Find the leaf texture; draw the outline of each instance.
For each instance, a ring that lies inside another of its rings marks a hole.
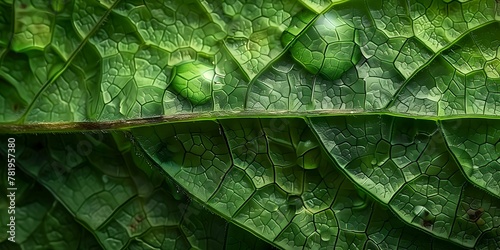
[[[496,249],[500,247],[500,9],[497,0],[220,0],[50,0],[0,0],[0,139],[16,138],[17,242],[10,242],[6,231],[0,232],[0,249],[327,249],[449,249]],[[0,220],[4,225],[9,221],[7,201],[0,202]],[[12,158],[4,145],[0,149],[1,158]],[[5,181],[10,171],[4,170],[0,174]],[[5,196],[8,183],[0,182]]]

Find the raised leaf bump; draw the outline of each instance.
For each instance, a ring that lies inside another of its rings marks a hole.
[[[210,100],[212,91],[212,82],[215,76],[214,69],[205,63],[196,61],[193,61],[174,66],[171,80],[171,84],[178,93],[195,105],[203,104]]]
[[[355,42],[355,29],[343,20],[336,11],[331,10],[318,18],[311,27],[308,28],[304,33],[300,35],[296,42],[291,46],[290,51],[294,59],[313,74],[321,73],[324,76],[330,79],[337,79],[345,72],[356,64],[361,58],[361,53],[358,46]],[[285,45],[289,39],[285,36],[282,41]]]

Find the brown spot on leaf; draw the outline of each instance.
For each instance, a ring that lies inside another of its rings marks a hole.
[[[132,220],[131,224],[129,226],[130,231],[133,233],[136,231],[140,223],[145,220],[145,217],[141,214],[137,214]]]
[[[432,229],[434,223],[434,221],[430,220],[423,220],[422,225],[424,227],[427,229],[432,230]]]
[[[484,209],[483,208],[473,209],[471,208],[467,210],[468,219],[471,221],[475,222],[483,215],[484,211]]]

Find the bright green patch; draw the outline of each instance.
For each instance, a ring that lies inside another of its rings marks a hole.
[[[197,61],[183,63],[174,67],[172,73],[171,84],[177,93],[188,100],[195,105],[203,104],[209,101],[213,97],[211,96],[212,90],[212,85],[215,75],[214,68],[205,63]]]

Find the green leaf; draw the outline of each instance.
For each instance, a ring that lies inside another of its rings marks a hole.
[[[381,111],[400,116],[493,115],[497,112],[495,83],[500,77],[500,60],[497,52],[498,8],[495,0],[467,1],[365,1],[361,0],[339,1],[199,1],[195,0],[165,2],[164,1],[76,1],[60,6],[59,1],[47,3],[37,2],[25,4],[27,9],[53,17],[43,19],[50,22],[50,40],[39,40],[25,50],[15,49],[18,43],[14,37],[22,25],[14,25],[16,21],[9,13],[24,13],[22,6],[4,4],[0,9],[6,15],[0,22],[6,31],[0,40],[3,48],[0,66],[1,84],[5,90],[1,95],[2,124],[48,123],[107,122],[163,116],[190,116],[194,119],[208,112],[224,112],[215,116],[231,116],[233,112],[261,110],[258,115],[267,115],[267,110],[290,111],[308,111],[338,113]],[[199,79],[207,84],[191,84],[196,91],[191,94],[176,74],[174,68],[187,67],[188,62],[198,62],[214,70],[214,77]],[[290,98],[290,92],[299,92],[292,99],[294,104],[283,105],[282,97]],[[298,116],[308,116],[310,112],[296,112]],[[281,76],[286,82],[275,84]]]
[[[355,29],[348,24],[339,15],[336,11],[331,10],[318,18],[311,27],[310,27],[301,35],[290,49],[291,54],[295,60],[307,69],[310,73],[315,74],[320,73],[327,78],[333,80],[338,78],[345,72],[358,63],[361,58],[361,52],[356,42],[355,33]],[[285,35],[284,39],[288,39]]]
[[[313,135],[304,121],[299,119],[227,120],[194,124],[170,124],[149,128],[134,129],[133,134],[145,153],[192,195],[216,211],[222,216],[282,248],[309,246],[339,247],[349,242],[343,235],[357,235],[358,245],[370,244],[376,236],[369,234],[381,229],[369,223],[376,217],[385,216],[400,223],[404,222],[431,235],[467,247],[489,244],[488,232],[499,228],[500,201],[468,184],[447,150],[436,123],[429,120],[411,124],[409,119],[374,116],[351,117],[311,118],[312,130],[318,134],[319,141]],[[374,202],[366,193],[392,210],[384,210],[381,215],[374,215]],[[307,155],[314,155],[314,161],[304,164]],[[384,244],[398,244],[387,240]],[[321,150],[321,143],[327,152]]]
[[[500,84],[500,9],[497,0],[183,0],[49,0],[0,0],[0,154],[11,167],[0,170],[0,195],[9,195],[10,178],[15,177],[17,218],[16,242],[10,241],[6,230],[0,232],[0,249],[234,249],[338,249],[360,248],[367,249],[495,249],[500,247]],[[11,200],[0,201],[0,223],[7,224]]]
[[[498,98],[497,83],[499,76],[499,60],[497,50],[499,45],[499,41],[488,39],[494,34],[490,31],[499,29],[498,23],[494,23],[469,33],[454,45],[435,58],[432,62],[405,84],[400,93],[395,100],[390,110],[397,112],[437,116],[443,116],[469,114],[497,115],[498,111],[496,98]]]
[[[465,176],[474,184],[484,189],[493,195],[500,197],[499,171],[500,167],[500,143],[498,139],[500,136],[500,123],[496,120],[491,120],[479,122],[471,119],[465,119],[456,121],[442,121],[443,132],[447,140],[448,146],[460,165]]]
[[[14,230],[9,225],[0,237],[1,247],[5,246],[5,249],[102,249],[98,244],[94,237],[83,227],[75,221],[74,217],[66,210],[62,204],[55,200],[53,196],[42,186],[38,184],[32,178],[25,176],[22,172],[15,175],[22,177],[16,180],[18,187],[28,187],[21,193],[16,192],[16,204],[13,209],[11,204],[7,204],[1,203],[0,208],[2,214],[0,218],[2,225],[13,224],[9,217],[15,216],[14,226]],[[8,231],[15,231],[15,244],[7,240],[13,235]],[[15,209],[15,214],[9,214],[8,210]]]
[[[213,21],[225,30],[226,36],[222,41],[222,49],[227,50],[232,58],[243,72],[247,79],[251,80],[257,76],[268,67],[270,63],[281,56],[285,51],[284,47],[281,45],[280,38],[285,29],[289,27],[293,16],[301,11],[304,8],[296,1],[286,0],[256,1],[237,0],[233,1],[200,1],[208,14],[212,17]]]
[[[40,184],[31,185],[31,192],[23,192],[23,196],[16,196],[16,202],[27,205],[19,205],[16,209],[17,223],[16,242],[22,249],[75,249],[79,246],[90,250],[92,244],[82,245],[83,237],[100,242],[94,247],[108,249],[120,249],[126,247],[133,249],[163,249],[171,244],[174,249],[185,249],[190,247],[198,249],[216,248],[223,249],[235,244],[224,240],[228,231],[227,222],[206,210],[195,201],[191,201],[155,169],[151,168],[143,158],[137,158],[129,139],[122,134],[89,134],[85,135],[25,136],[16,138],[16,146],[19,151],[17,172],[23,176],[24,171],[34,178],[16,179],[19,186],[35,181]],[[242,244],[270,247],[245,231],[232,236],[233,240],[241,239]],[[1,204],[2,224],[7,224],[7,204]],[[87,228],[94,236],[82,234]],[[8,235],[1,235],[1,241],[6,241]],[[1,155],[6,157],[6,152],[2,150]],[[41,188],[44,192],[34,191]]]
[[[189,62],[174,66],[174,71],[171,82],[174,89],[183,97],[188,99],[195,105],[201,104],[205,103],[211,99],[212,86],[211,86],[214,75],[214,71],[212,67],[201,62],[193,61],[195,62]]]
[[[17,52],[35,49],[42,50],[51,43],[52,35],[52,31],[54,24],[54,15],[46,10],[35,5],[39,4],[24,0],[22,1],[15,1],[14,6],[14,34],[12,38],[12,49]],[[39,5],[44,7],[43,5]]]
[[[423,121],[415,122],[408,119],[379,116],[366,116],[362,117],[332,118],[311,118],[312,127],[331,156],[348,176],[362,189],[391,208],[402,220],[417,227],[423,228],[439,238],[445,238],[467,247],[474,247],[480,239],[482,233],[497,227],[495,222],[500,214],[498,197],[500,196],[496,189],[492,192],[497,198],[484,194],[466,182],[463,175],[447,149],[443,137],[435,123],[431,121]],[[491,208],[484,214],[485,207]],[[495,171],[493,167],[488,169]]]

